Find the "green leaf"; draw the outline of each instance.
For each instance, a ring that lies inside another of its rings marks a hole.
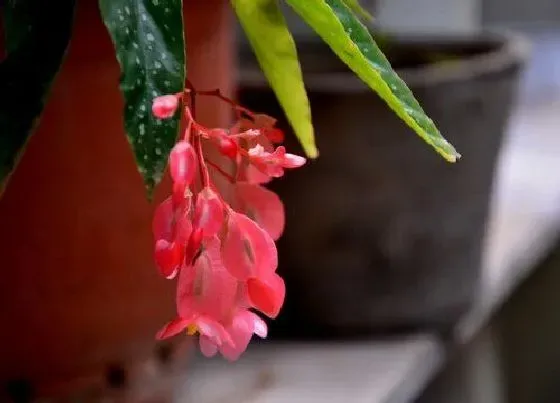
[[[176,140],[179,127],[179,116],[165,120],[155,119],[151,113],[151,106],[154,98],[161,95],[182,92],[184,88],[186,69],[182,0],[100,0],[99,4],[104,22],[112,38],[121,68],[121,76],[120,87],[125,99],[124,119],[127,136],[135,155],[138,169],[142,176],[150,198],[155,186],[161,179],[167,164],[168,156]]]
[[[262,69],[284,110],[289,121],[308,156],[314,159],[318,154],[315,144],[309,102],[305,88],[295,45],[292,37],[287,27],[283,14],[279,8],[276,0],[231,0],[233,6],[247,36]]]
[[[366,10],[360,5],[359,0],[343,0],[343,2],[353,13],[362,18],[366,20],[371,21],[373,20],[373,16]]]
[[[455,162],[460,156],[451,144],[444,139],[432,120],[425,113],[407,86],[398,76],[374,41],[367,29],[352,13],[342,0],[286,0],[290,5],[323,39],[339,57],[343,61],[371,88],[379,94],[401,119],[448,161]]]
[[[52,2],[41,0],[20,0],[18,1],[5,1],[1,8],[5,33],[7,56],[0,64],[0,195],[4,189],[5,185],[38,121],[53,81],[62,64],[71,34],[75,0],[59,0]]]

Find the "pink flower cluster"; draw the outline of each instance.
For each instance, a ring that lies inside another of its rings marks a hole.
[[[158,339],[168,338],[186,330],[189,335],[199,334],[200,350],[209,358],[219,352],[228,360],[236,360],[245,350],[254,333],[263,338],[267,336],[267,324],[253,311],[259,311],[272,319],[278,315],[285,299],[285,283],[276,272],[278,261],[275,243],[282,233],[284,226],[284,208],[279,196],[260,185],[282,176],[285,169],[301,167],[306,162],[305,158],[287,153],[284,147],[273,144],[283,142],[283,132],[275,127],[276,120],[268,116],[256,114],[237,105],[217,92],[197,93],[200,95],[213,95],[231,104],[238,114],[238,120],[230,130],[206,128],[195,121],[192,110],[197,94],[192,90],[187,92],[191,97],[191,106],[183,105],[183,94],[168,95],[154,99],[152,110],[155,117],[162,119],[172,117],[181,106],[186,124],[184,134],[171,151],[169,158],[169,170],[173,183],[172,195],[157,207],[154,217],[155,259],[160,273],[167,279],[178,277],[176,299],[178,317],[165,325],[157,335]],[[227,178],[234,188],[232,201],[226,202],[211,180],[208,167]],[[230,162],[234,169],[229,173],[203,153],[202,142],[213,144]]]

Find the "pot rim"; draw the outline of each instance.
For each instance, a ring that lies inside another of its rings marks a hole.
[[[457,46],[462,44],[477,45],[490,45],[492,49],[464,57],[457,60],[450,60],[443,63],[434,63],[421,65],[417,67],[396,68],[397,73],[410,87],[417,88],[470,80],[476,77],[497,73],[505,70],[510,67],[521,66],[528,58],[530,54],[530,45],[528,40],[522,35],[508,31],[485,31],[475,34],[440,35],[436,34],[408,35],[390,35],[394,42],[412,46],[420,46],[424,44],[434,45]],[[363,92],[370,91],[368,87],[350,71],[338,72],[306,72],[304,67],[304,76],[305,86],[311,91],[334,92]],[[245,87],[261,88],[268,85],[262,72],[252,62],[244,66],[242,61],[238,70],[239,83]],[[314,44],[309,41],[299,41],[295,42],[305,45]]]

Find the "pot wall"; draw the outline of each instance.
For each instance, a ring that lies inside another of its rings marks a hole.
[[[502,44],[491,52],[498,60],[473,62],[461,61],[447,68],[411,68],[404,72],[414,93],[444,134],[464,156],[456,165],[448,164],[401,122],[388,107],[328,54],[328,48],[317,45],[301,52],[312,108],[320,157],[303,169],[291,172],[275,184],[275,188],[287,205],[287,227],[279,246],[280,270],[287,280],[288,294],[286,314],[280,319],[278,332],[293,335],[328,336],[417,329],[448,330],[470,306],[477,292],[480,274],[482,249],[494,173],[505,125],[513,99],[522,57]],[[258,84],[251,66],[241,76],[241,99],[248,106],[278,116],[283,116],[271,92]],[[445,49],[461,49],[463,45],[449,40]],[[431,46],[434,42],[415,39],[416,46]],[[397,49],[407,43],[393,44]]]
[[[0,284],[0,320],[4,330],[0,335],[0,379],[5,382],[15,379],[26,380],[39,387],[94,374],[102,374],[107,364],[139,360],[153,352],[155,331],[174,315],[174,286],[156,274],[152,258],[151,218],[154,206],[146,200],[142,182],[123,131],[122,113],[123,105],[118,87],[119,71],[110,39],[100,19],[95,1],[81,0],[78,8],[73,35],[67,59],[53,89],[42,120],[0,202],[0,252],[3,278]],[[226,93],[232,90],[232,55],[229,4],[226,0],[186,1],[185,12],[188,42],[189,78],[200,88],[222,88]],[[229,120],[229,109],[202,99],[198,108],[200,120],[208,124],[226,124]],[[157,200],[169,192],[169,184],[165,183],[159,190]]]

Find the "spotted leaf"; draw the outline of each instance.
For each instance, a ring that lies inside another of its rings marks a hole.
[[[135,155],[139,172],[141,173],[149,195],[160,180],[165,169],[168,156],[176,139],[179,125],[179,114],[169,119],[161,120],[154,117],[151,113],[153,99],[164,94],[181,92],[185,85],[186,63],[182,9],[182,0],[99,0],[100,7],[103,19],[115,46],[116,56],[121,67],[121,79],[120,84],[125,102],[124,119],[127,136]]]
[[[0,194],[3,192],[5,185],[37,123],[44,106],[52,84],[62,64],[71,35],[75,0],[58,0],[54,2],[47,2],[40,0],[0,1],[0,14],[3,18],[0,27],[4,26],[4,43],[7,55],[0,63]],[[0,60],[2,51],[2,43],[0,43]]]

